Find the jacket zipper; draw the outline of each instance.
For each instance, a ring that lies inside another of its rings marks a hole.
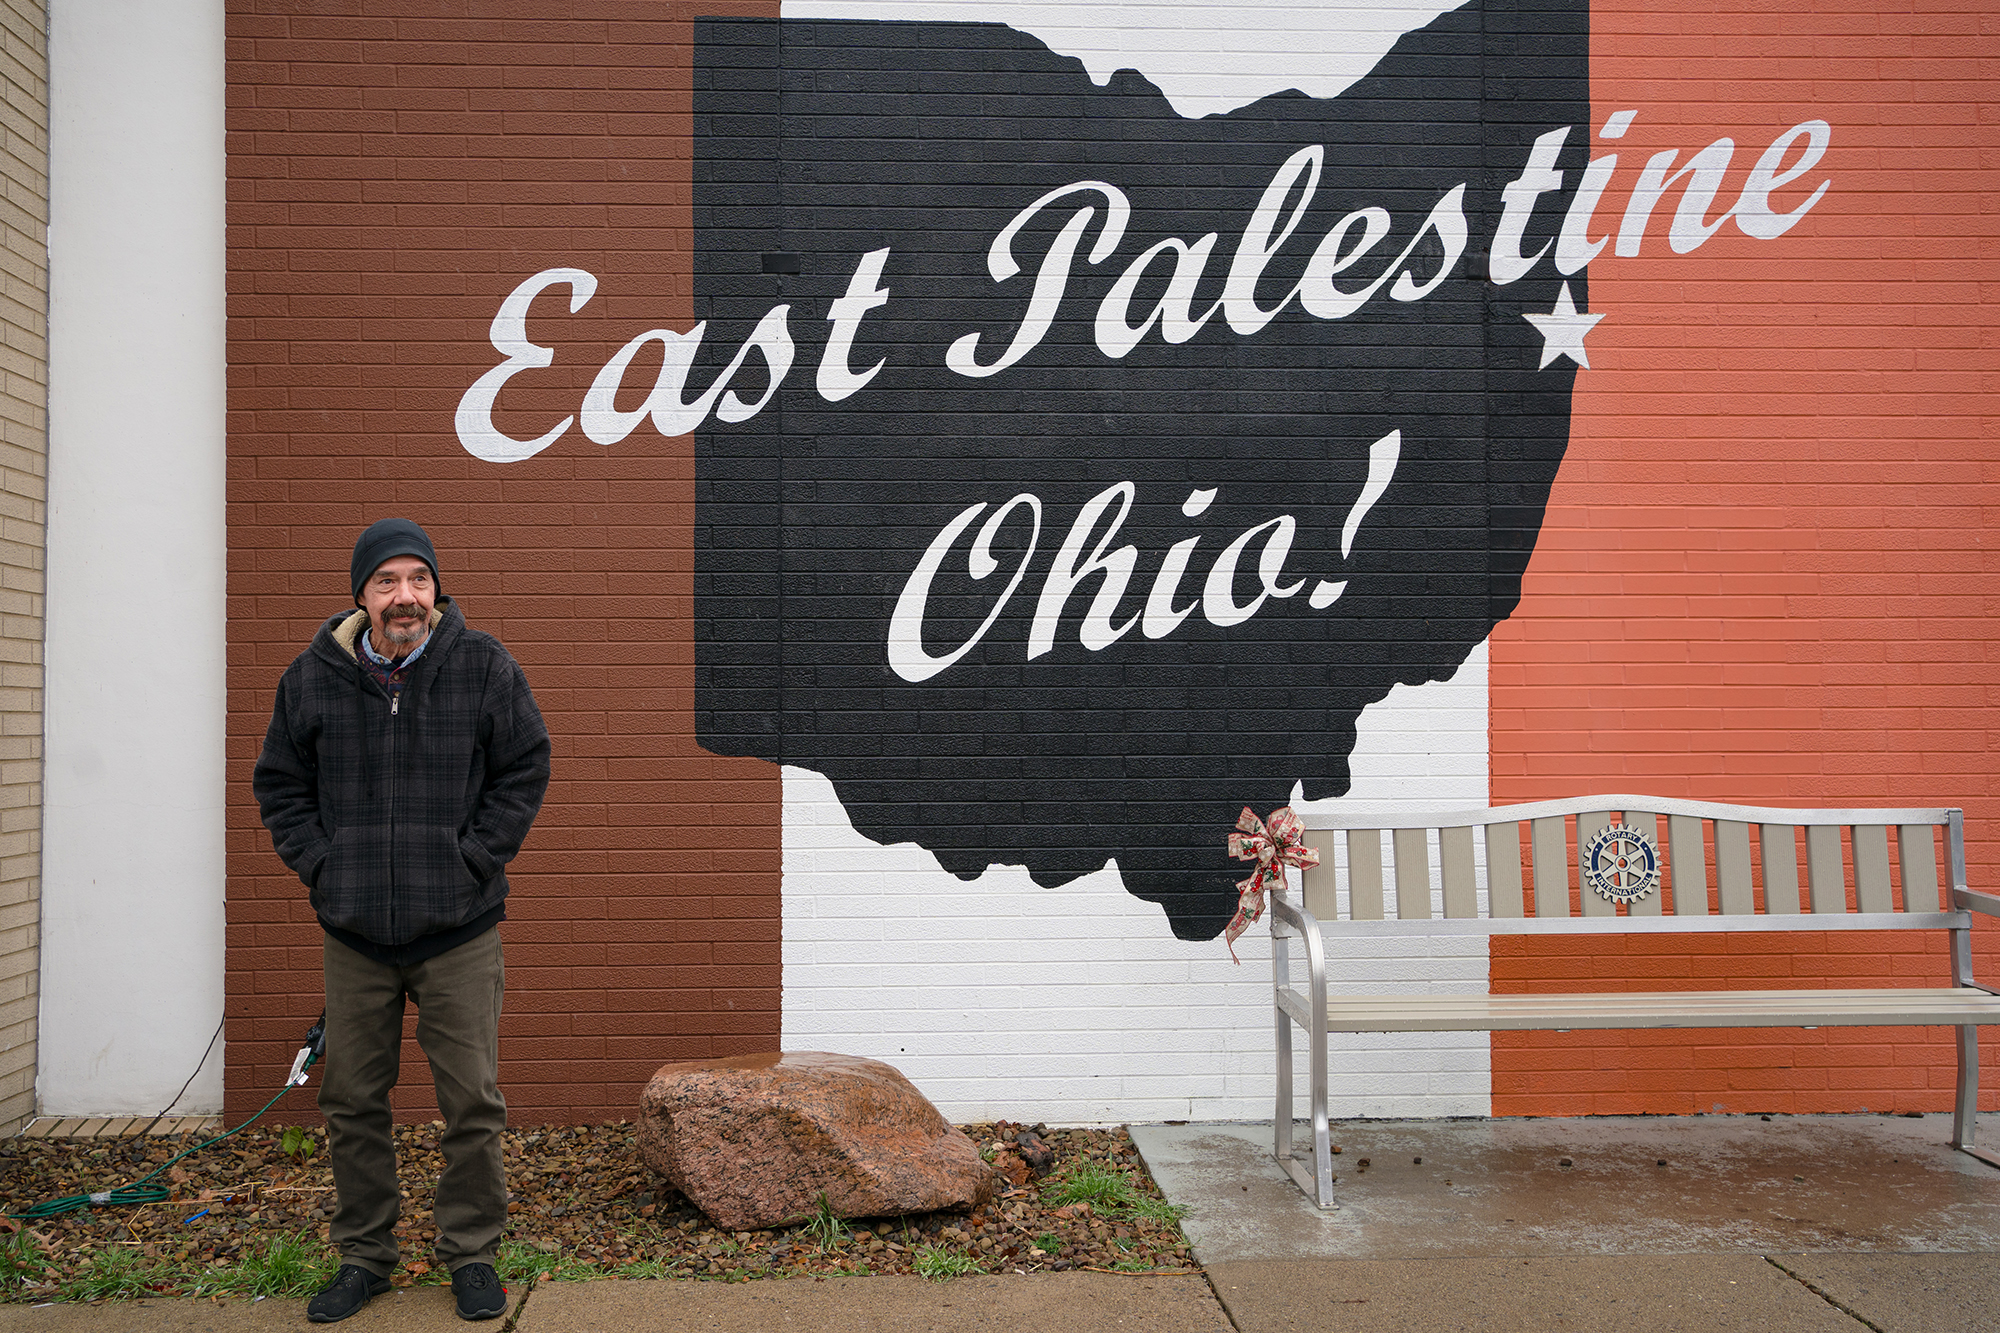
[[[391,940],[395,940],[398,930],[397,922],[396,827],[397,802],[396,797],[397,778],[400,770],[397,753],[398,731],[394,721],[399,712],[400,690],[390,691],[384,686],[390,701],[389,756],[387,782],[389,798],[388,822],[389,832],[389,864],[388,868],[389,890],[388,910]]]

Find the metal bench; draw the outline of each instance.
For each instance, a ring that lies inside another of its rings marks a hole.
[[[1335,1208],[1327,1095],[1328,1033],[1911,1025],[1957,1027],[1958,1078],[1951,1143],[1999,1167],[2000,1156],[1974,1147],[1978,1084],[1977,1024],[2000,1023],[2000,994],[1972,978],[1971,912],[2000,916],[2000,898],[1968,889],[1960,809],[1780,809],[1628,795],[1606,795],[1477,810],[1307,817],[1304,841],[1320,853],[1320,865],[1303,871],[1298,903],[1284,889],[1271,892],[1277,1072],[1274,1155],[1303,1191],[1323,1208]],[[1791,930],[1939,930],[1949,932],[1950,987],[1760,990],[1752,978],[1736,989],[1567,994],[1329,995],[1325,937],[1464,934],[1688,933]],[[1311,1171],[1293,1153],[1293,1023],[1310,1041]],[[1290,944],[1303,943],[1307,976],[1303,990],[1291,984]],[[1950,876],[1948,899],[1939,900],[1939,840]],[[1385,881],[1384,832],[1394,873]]]

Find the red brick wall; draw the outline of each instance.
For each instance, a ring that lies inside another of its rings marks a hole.
[[[320,1001],[320,938],[302,888],[272,853],[248,787],[278,675],[323,618],[347,605],[346,561],[360,527],[390,513],[422,521],[439,548],[442,580],[474,626],[499,635],[523,664],[553,733],[555,777],[533,836],[512,869],[503,1076],[516,1123],[629,1117],[645,1078],[662,1061],[776,1048],[779,1028],[778,775],[772,765],[707,756],[693,742],[691,604],[692,447],[684,438],[613,450],[557,449],[506,467],[474,461],[453,436],[453,412],[464,389],[497,360],[486,333],[500,300],[524,278],[547,267],[578,264],[606,278],[591,306],[568,317],[558,290],[535,304],[536,334],[558,352],[553,366],[510,383],[495,419],[510,434],[531,439],[574,410],[597,369],[634,331],[689,322],[689,16],[774,10],[775,5],[596,3],[584,22],[541,0],[502,3],[233,0],[229,7],[229,769],[226,1106],[231,1118],[255,1109],[274,1091]],[[399,1115],[433,1115],[427,1068],[408,1042]],[[285,1118],[310,1118],[309,1098],[294,1093]]]
[[[1614,0],[1593,7],[1593,97],[1598,118],[1636,107],[1631,133],[1593,150],[1620,153],[1619,174],[1598,215],[1615,226],[1638,165],[1660,148],[1690,153],[1727,134],[1736,140],[1735,182],[1777,132],[1812,117],[1832,124],[1832,147],[1812,176],[1835,185],[1800,225],[1777,242],[1755,242],[1727,226],[1695,253],[1676,256],[1651,237],[1638,259],[1605,252],[1591,265],[1591,310],[1605,312],[1576,388],[1573,437],[1516,617],[1493,636],[1491,740],[1496,802],[1615,790],[1796,805],[1959,805],[1966,808],[1971,884],[2000,886],[2000,793],[1988,740],[2000,721],[2000,672],[1986,581],[2000,565],[1990,535],[1996,492],[1992,281],[2000,276],[1999,133],[1986,73],[1997,50],[1990,12],[1924,0],[1900,11],[1862,0],[1749,8]],[[1501,1035],[1493,1043],[1496,1114],[1944,1109],[1953,1081],[1952,1032],[1823,1029],[1815,1032]],[[1698,945],[1537,940],[1496,942],[1491,971],[1495,991],[1531,990],[1584,977],[1608,990],[1695,987],[1721,976],[1784,988],[1822,984],[1945,984],[1940,945],[1875,936],[1706,937]],[[1981,927],[1978,953],[1985,980],[2000,976],[2000,932]],[[2000,1106],[1991,1077],[1981,1106]]]

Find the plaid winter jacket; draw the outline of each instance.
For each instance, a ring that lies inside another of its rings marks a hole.
[[[519,665],[494,637],[470,629],[449,597],[440,597],[428,642],[396,698],[359,666],[356,653],[367,615],[360,610],[331,617],[283,674],[252,786],[279,855],[309,888],[311,905],[323,922],[384,945],[398,945],[463,924],[494,909],[509,891],[503,867],[519,849],[539,808],[550,776],[551,741]]]

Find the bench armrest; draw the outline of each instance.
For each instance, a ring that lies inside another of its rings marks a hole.
[[[1278,981],[1280,972],[1289,973],[1288,965],[1281,968],[1276,949],[1280,942],[1296,937],[1305,949],[1307,973],[1306,982],[1309,999],[1308,1013],[1313,1020],[1306,1024],[1317,1040],[1322,1038],[1327,995],[1327,963],[1323,938],[1317,918],[1301,904],[1290,901],[1285,893],[1274,891],[1270,894],[1267,914],[1271,919],[1271,929],[1274,942],[1274,981]],[[1280,984],[1280,989],[1289,989],[1290,983],[1288,974]]]
[[[1272,918],[1273,935],[1318,935],[1319,927],[1316,917],[1301,905],[1291,902],[1283,894],[1274,891],[1269,896],[1268,913]],[[1277,927],[1282,922],[1289,930],[1281,933]],[[2000,908],[2000,899],[1995,899],[1995,906]]]
[[[1970,890],[1954,889],[1952,893],[1953,905],[1959,909],[1975,911],[1991,916],[2000,917],[2000,897]]]

